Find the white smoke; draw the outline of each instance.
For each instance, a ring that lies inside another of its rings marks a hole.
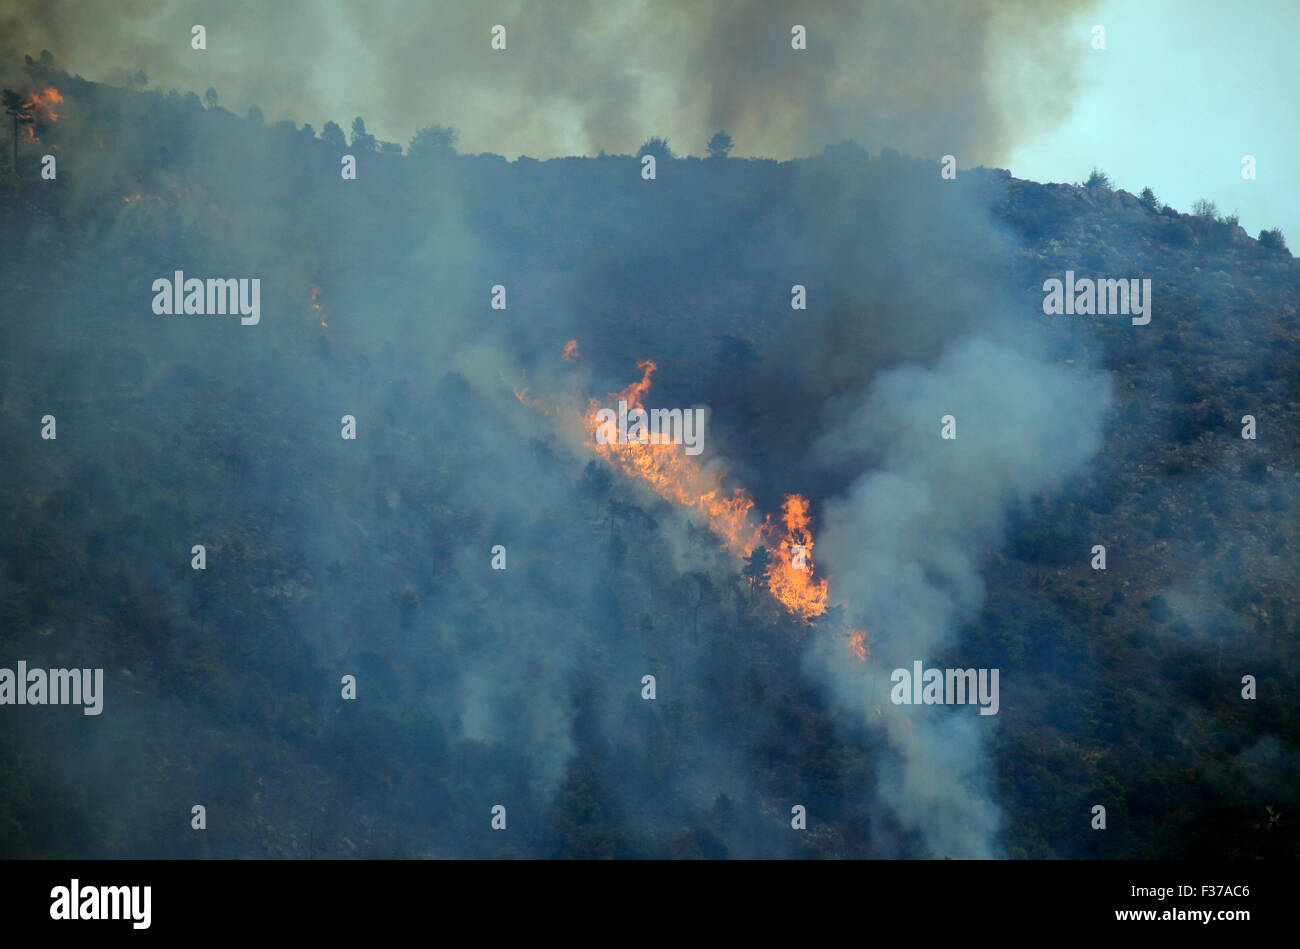
[[[822,628],[807,656],[808,673],[823,683],[849,723],[882,727],[893,753],[879,762],[878,800],[934,856],[976,858],[997,856],[1000,810],[990,797],[984,746],[997,717],[980,717],[971,706],[892,706],[889,701],[889,671],[925,661],[954,646],[960,626],[977,615],[985,598],[979,560],[998,542],[1008,504],[1053,489],[1087,463],[1101,443],[1101,420],[1112,399],[1108,376],[1051,362],[1028,323],[1011,331],[954,340],[931,368],[904,364],[877,377],[857,410],[822,436],[816,448],[824,460],[866,459],[867,467],[843,497],[827,504],[818,551],[831,579],[832,601],[847,602],[852,616],[866,618],[871,656],[865,665],[850,661],[840,632]],[[956,440],[941,439],[941,417],[956,418]],[[1017,671],[1003,670],[1003,683]]]

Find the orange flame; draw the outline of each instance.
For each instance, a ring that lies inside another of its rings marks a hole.
[[[58,113],[54,112],[52,106],[62,103],[64,98],[55,87],[48,87],[40,92],[33,94],[29,100],[38,121],[43,122],[56,122],[59,118]]]
[[[849,637],[849,651],[852,658],[859,663],[865,662],[869,655],[869,649],[866,643],[866,630],[855,630]]]
[[[576,339],[571,339],[565,343],[562,353],[562,359],[569,361],[576,360],[579,356],[578,347],[578,343]]]
[[[626,476],[644,484],[661,497],[693,511],[719,539],[724,548],[741,557],[749,557],[759,545],[772,551],[766,575],[768,590],[787,610],[805,622],[827,611],[827,580],[815,577],[811,553],[814,541],[808,529],[809,501],[797,494],[788,495],[783,506],[784,533],[767,518],[759,521],[752,498],[742,489],[725,490],[722,471],[704,468],[677,445],[643,435],[640,441],[600,443],[594,436],[602,424],[599,416],[600,404],[592,398],[585,416],[576,421],[577,434],[594,453]],[[629,411],[642,408],[657,366],[651,359],[637,363],[644,375],[620,392],[610,394],[611,400],[625,402]],[[542,404],[516,389],[515,397],[550,414],[551,404]]]
[[[31,109],[34,122],[25,126],[25,140],[30,143],[41,144],[41,140],[37,136],[35,132],[35,124],[47,124],[57,122],[59,113],[54,112],[52,106],[62,102],[64,97],[52,86],[31,95],[25,104]]]
[[[327,328],[326,314],[322,305],[317,302],[320,291],[320,287],[313,287],[311,294],[311,307],[320,312],[320,325]]]
[[[808,501],[800,495],[788,495],[783,504],[783,518],[787,532],[777,548],[779,554],[772,564],[768,574],[769,590],[791,611],[805,619],[825,613],[827,604],[827,580],[823,578],[814,581],[812,577],[813,564],[811,554],[814,542],[808,528]]]
[[[515,396],[521,403],[529,406],[537,410],[546,415],[551,415],[554,411],[554,407],[550,401],[544,401],[530,397],[527,393],[527,389],[514,389],[513,392]]]
[[[748,556],[762,541],[761,529],[751,516],[753,502],[743,490],[735,489],[729,496],[724,490],[720,473],[705,471],[677,445],[647,440],[636,442],[600,444],[594,437],[601,423],[597,416],[601,406],[593,398],[584,421],[584,442],[613,467],[629,477],[643,482],[663,498],[691,509],[701,516],[727,549],[741,556]],[[625,401],[629,410],[644,407],[643,400],[651,385],[651,376],[658,368],[652,360],[643,360],[637,364],[643,372],[642,378],[610,397],[616,401]]]

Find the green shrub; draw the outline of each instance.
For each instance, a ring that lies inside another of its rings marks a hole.
[[[1085,183],[1085,187],[1089,189],[1099,189],[1105,191],[1109,191],[1113,189],[1111,178],[1098,168],[1094,167]]]
[[[1286,253],[1290,253],[1280,228],[1269,229],[1261,230],[1258,237],[1259,244],[1267,249]]]

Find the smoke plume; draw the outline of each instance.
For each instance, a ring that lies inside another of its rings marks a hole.
[[[0,18],[0,49],[14,57],[46,49],[87,78],[117,84],[144,70],[153,88],[219,92],[222,104],[240,114],[256,103],[270,120],[348,124],[360,114],[373,134],[405,144],[423,124],[456,127],[463,149],[543,158],[566,154],[629,153],[650,135],[666,136],[678,152],[699,155],[712,133],[725,128],[737,142],[737,154],[781,158],[818,153],[826,145],[851,138],[872,149],[885,146],[932,157],[953,153],[962,166],[1003,161],[1010,147],[1063,118],[1074,89],[1071,16],[1091,5],[1081,0],[887,0],[875,3],[732,0],[717,3],[565,0],[540,4],[517,0],[471,3],[400,0],[372,6],[332,0],[228,3],[67,0],[23,0]],[[495,25],[506,26],[507,50],[492,51],[489,34]],[[191,49],[191,26],[207,29],[207,50]],[[792,49],[793,27],[806,28],[806,49]]]

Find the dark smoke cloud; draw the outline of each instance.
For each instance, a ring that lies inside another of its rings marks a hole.
[[[820,152],[825,145],[848,139],[934,157],[953,153],[962,166],[1003,161],[1010,147],[1063,118],[1075,86],[1066,25],[1089,2],[1023,0],[764,2],[757,0],[642,2],[390,2],[379,5],[326,0],[288,0],[274,4],[63,0],[26,0],[0,17],[0,50],[14,56],[50,49],[70,69],[98,81],[118,83],[142,69],[156,88],[202,91],[215,86],[224,105],[242,114],[253,103],[271,120],[346,124],[361,114],[372,133],[405,144],[422,124],[455,126],[464,150],[538,156],[632,152],[648,135],[665,135],[680,153],[700,154],[712,133],[723,127],[734,136],[738,153],[781,158]],[[495,23],[507,27],[508,50],[490,51],[488,34]],[[190,49],[191,25],[207,27],[207,51]],[[807,27],[807,50],[794,51],[790,43],[793,24]]]

